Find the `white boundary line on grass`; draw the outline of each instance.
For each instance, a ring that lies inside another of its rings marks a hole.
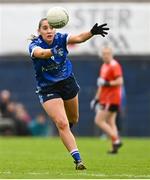
[[[150,175],[141,175],[125,174],[112,174],[114,175],[110,174],[110,175],[108,174],[97,173],[81,172],[77,171],[76,176],[79,176],[77,177],[82,176],[80,177],[85,176],[90,176],[94,178],[94,177],[98,177],[102,178],[100,177],[109,178],[111,176],[111,178],[131,178],[129,179],[134,178],[139,179],[146,178],[150,178]],[[32,171],[34,172],[27,172],[24,174],[29,175],[49,175],[50,173],[48,171],[44,172],[36,172]],[[73,176],[76,174],[72,173],[59,173],[59,175],[66,176]],[[1,174],[9,175],[13,173],[10,171],[0,171],[0,175]]]
[[[50,173],[48,172],[29,172],[26,174],[31,175],[48,175]]]
[[[11,174],[11,171],[0,171],[0,174]]]
[[[140,178],[138,179],[145,178],[150,178],[150,175],[139,175],[125,174],[114,174],[112,175],[113,174],[108,175],[110,174],[105,175],[107,174],[97,173],[90,173],[82,172],[84,173],[79,172],[75,175],[78,176],[85,176],[100,177],[109,178],[111,176],[111,178],[116,178],[116,177],[121,178],[125,177],[123,178],[138,178],[136,179]],[[63,174],[62,172],[62,175],[66,176],[64,175],[71,176],[75,174],[71,173],[67,173]]]

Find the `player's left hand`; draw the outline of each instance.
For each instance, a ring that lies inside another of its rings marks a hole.
[[[110,86],[110,82],[105,80],[106,79],[104,79],[100,77],[97,79],[97,85],[98,87],[103,86]]]
[[[108,31],[109,29],[107,26],[106,28],[107,24],[106,23],[101,25],[97,25],[99,24],[97,22],[92,28],[90,31],[92,35],[100,35],[104,37],[109,33],[105,31]]]
[[[90,103],[90,106],[91,110],[95,109],[96,105],[99,104],[99,100],[94,98]]]

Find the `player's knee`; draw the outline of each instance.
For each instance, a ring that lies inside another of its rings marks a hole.
[[[95,124],[100,126],[104,123],[103,122],[100,118],[95,118],[94,123],[95,121]]]
[[[63,130],[67,128],[68,126],[69,128],[69,125],[66,119],[62,117],[63,118],[61,118],[57,121],[56,125],[58,129]]]

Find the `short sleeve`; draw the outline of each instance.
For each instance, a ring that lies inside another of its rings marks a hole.
[[[68,40],[68,34],[66,32],[65,34],[61,34],[61,38],[62,44],[66,45]]]
[[[33,58],[33,53],[36,48],[40,48],[39,47],[36,43],[32,42],[31,42],[29,46],[29,52],[31,57]]]
[[[120,64],[117,63],[114,67],[113,65],[113,72],[114,78],[116,78],[122,76],[122,69],[120,65]]]

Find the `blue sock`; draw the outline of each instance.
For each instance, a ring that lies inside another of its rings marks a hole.
[[[76,162],[81,161],[80,153],[79,153],[78,149],[75,149],[70,152],[70,153],[75,161]]]

